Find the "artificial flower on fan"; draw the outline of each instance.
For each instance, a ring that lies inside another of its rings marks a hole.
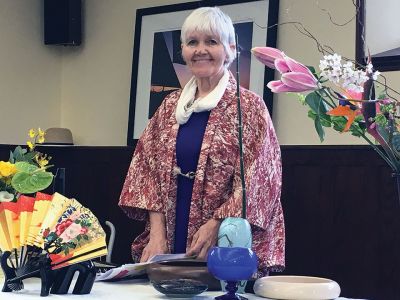
[[[286,55],[279,49],[268,47],[256,47],[252,49],[253,55],[266,66],[278,70],[281,79],[269,82],[267,86],[272,92],[277,93],[287,92],[296,93],[301,103],[309,107],[308,115],[314,122],[315,128],[322,143],[325,136],[324,127],[330,127],[339,132],[348,132],[367,141],[387,163],[396,174],[400,174],[400,108],[398,104],[398,100],[389,93],[400,94],[386,85],[378,82],[379,71],[374,71],[372,64],[368,62],[367,66],[356,67],[352,61],[343,59],[339,54],[324,55],[319,64],[319,71],[300,63]],[[379,143],[380,147],[375,143]]]
[[[42,144],[45,140],[45,132],[39,128],[37,130],[33,129],[29,129],[29,139],[27,142],[28,149],[25,149],[20,146],[17,146],[14,151],[10,151],[10,156],[8,161],[0,161],[0,202],[16,201],[21,194],[31,194],[46,189],[52,182],[54,175],[46,170],[52,166],[48,164],[51,157],[36,150],[36,144]]]

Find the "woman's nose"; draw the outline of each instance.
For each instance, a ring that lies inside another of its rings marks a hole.
[[[197,55],[198,54],[202,54],[206,53],[206,47],[203,45],[199,45],[196,50]]]

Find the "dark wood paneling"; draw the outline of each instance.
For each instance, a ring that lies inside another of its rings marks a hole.
[[[368,146],[282,146],[283,176],[282,204],[284,209],[286,228],[286,269],[283,274],[317,276],[326,277],[336,280],[342,288],[342,295],[346,297],[389,300],[400,300],[400,209],[394,180],[391,176],[391,172],[382,159]],[[89,207],[102,222],[109,220],[114,223],[117,229],[117,236],[112,259],[118,263],[130,262],[130,243],[143,229],[143,224],[127,218],[117,205],[122,186],[133,152],[133,147],[44,147],[42,151],[53,156],[52,162],[58,167],[66,167],[66,196],[76,198],[84,205]],[[14,146],[0,145],[0,160],[8,160],[8,151]]]
[[[283,176],[282,204],[284,209],[287,239],[285,274],[320,276],[336,280],[342,288],[342,295],[348,297],[374,299],[400,299],[400,281],[399,258],[400,210],[394,180],[391,176],[391,172],[382,159],[369,147],[341,146],[297,147],[282,146]]]

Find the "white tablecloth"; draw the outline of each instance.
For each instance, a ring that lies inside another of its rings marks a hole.
[[[7,293],[0,292],[0,300],[10,300],[17,299],[21,300],[48,299],[67,299],[72,300],[89,299],[104,300],[102,299],[123,300],[127,299],[132,300],[153,300],[158,299],[171,300],[176,298],[169,298],[155,290],[148,281],[140,280],[131,280],[115,282],[95,282],[90,294],[84,295],[75,295],[71,294],[61,295],[55,295],[51,294],[46,298],[40,297],[40,279],[36,278],[32,278],[24,280],[24,289],[20,291]],[[198,300],[209,300],[214,299],[214,297],[222,294],[222,292],[205,292],[191,299]],[[267,299],[251,294],[244,294],[250,300],[265,300]],[[339,298],[335,300],[350,300],[345,298]]]

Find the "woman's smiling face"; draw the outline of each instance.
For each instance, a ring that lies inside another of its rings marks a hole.
[[[209,78],[223,74],[225,68],[224,64],[227,58],[227,56],[223,45],[220,41],[218,37],[211,35],[195,31],[188,35],[186,42],[182,44],[182,55],[184,60],[194,76],[197,78]]]

